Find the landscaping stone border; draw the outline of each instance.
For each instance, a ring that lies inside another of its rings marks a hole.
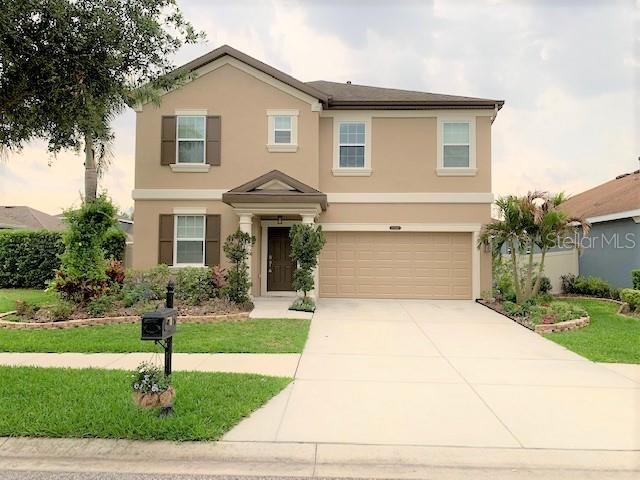
[[[590,317],[587,316],[567,321],[550,324],[540,324],[536,325],[534,331],[540,334],[556,332],[560,332],[578,329],[586,326],[590,324]]]
[[[124,324],[131,324],[140,322],[140,316],[122,316],[120,317],[106,317],[66,320],[55,322],[19,322],[0,320],[0,328],[22,330],[33,330],[62,329],[105,325]],[[215,315],[200,315],[178,316],[178,323],[217,323],[223,321],[245,320],[249,319],[249,312],[242,312],[238,313]],[[16,312],[8,312],[7,314],[12,313]]]

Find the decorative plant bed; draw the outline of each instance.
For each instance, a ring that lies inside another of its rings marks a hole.
[[[585,310],[577,306],[568,304],[564,305],[559,302],[554,302],[535,304],[531,304],[525,307],[516,305],[511,302],[485,301],[478,298],[477,302],[505,316],[515,322],[537,333],[543,333],[558,332],[578,329],[589,325],[590,319]],[[510,310],[505,307],[510,305]],[[520,314],[513,312],[518,310]]]
[[[62,329],[105,325],[138,323],[140,320],[140,316],[123,316],[121,317],[105,317],[65,320],[54,322],[28,322],[0,320],[0,328],[11,329]],[[213,315],[188,315],[178,316],[178,323],[214,323],[233,320],[245,320],[249,318],[249,312]]]

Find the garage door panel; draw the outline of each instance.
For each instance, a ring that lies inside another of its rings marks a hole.
[[[436,299],[459,298],[471,299],[471,233],[411,232],[327,232],[327,242],[320,256],[320,295],[327,297],[398,298],[431,298]]]

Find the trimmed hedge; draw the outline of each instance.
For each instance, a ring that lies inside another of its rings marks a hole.
[[[568,294],[583,295],[601,298],[607,298],[617,300],[620,298],[620,293],[619,289],[612,287],[604,280],[600,278],[591,276],[576,276],[572,274],[561,275],[562,291]]]
[[[63,253],[64,249],[61,232],[42,230],[0,230],[0,288],[42,288],[46,286],[46,282],[54,278],[55,272],[60,266],[59,256]]]
[[[640,290],[640,269],[636,269],[631,271],[632,280],[633,288],[637,290]]]
[[[627,303],[632,311],[640,310],[640,290],[627,288],[628,289],[622,289],[620,293],[620,297],[622,301]]]

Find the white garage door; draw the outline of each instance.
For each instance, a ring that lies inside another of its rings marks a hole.
[[[320,297],[387,298],[456,299],[470,299],[472,295],[471,233],[401,232],[326,232],[327,241],[319,258]]]

